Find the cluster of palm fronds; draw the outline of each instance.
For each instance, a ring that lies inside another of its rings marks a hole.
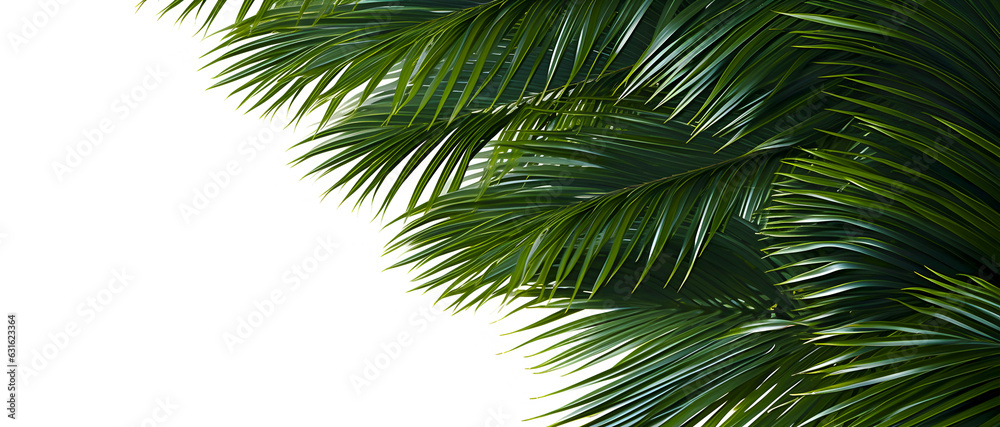
[[[322,160],[309,174],[337,173],[333,188],[386,209],[390,200],[405,200],[407,225],[392,247],[410,251],[401,265],[421,267],[421,287],[435,290],[457,310],[500,299],[512,308],[549,307],[552,314],[528,328],[555,340],[540,368],[570,371],[608,360],[614,363],[575,386],[593,390],[555,412],[565,422],[587,419],[587,426],[820,426],[1000,426],[1000,291],[996,275],[1000,235],[1000,8],[994,0],[719,0],[273,1],[173,0],[165,9],[210,25],[224,7],[238,8],[213,59],[228,65],[218,78],[266,114],[287,107],[298,120],[310,113],[322,118],[301,159]]]

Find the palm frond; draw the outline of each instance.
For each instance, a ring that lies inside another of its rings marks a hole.
[[[991,425],[1000,423],[994,355],[1000,306],[996,275],[980,277],[1000,248],[1000,8],[992,1],[833,0],[447,1],[243,1],[170,0],[162,12],[201,20],[206,31],[228,6],[238,8],[209,64],[222,67],[217,86],[227,86],[251,109],[270,115],[286,108],[295,120],[316,118],[317,126],[294,164],[311,163],[310,176],[335,176],[330,188],[389,213],[392,201],[403,201],[403,231],[388,248],[408,252],[398,265],[417,270],[418,289],[434,290],[456,310],[474,308],[499,298],[510,310],[539,309],[550,313],[525,330],[540,331],[529,343],[552,341],[538,370],[584,370],[611,365],[565,389],[589,392],[549,414],[593,426],[896,426]]]
[[[995,358],[1000,338],[1000,289],[978,277],[966,276],[963,280],[935,273],[924,278],[933,288],[908,288],[904,291],[918,302],[912,304],[900,303],[908,314],[891,321],[866,321],[818,332],[821,340],[832,337],[843,338],[826,344],[843,348],[853,357],[850,361],[810,372],[828,377],[833,383],[812,391],[810,395],[843,393],[849,390],[864,390],[851,398],[820,413],[816,417],[829,414],[833,422],[860,425],[995,425],[1000,419],[995,409],[1000,398],[1000,373]],[[842,379],[845,374],[864,374],[847,380]]]

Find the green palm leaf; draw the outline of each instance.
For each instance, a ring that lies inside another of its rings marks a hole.
[[[532,309],[547,313],[524,330],[538,334],[527,343],[548,343],[539,371],[566,371],[588,376],[563,390],[587,392],[548,414],[561,416],[555,425],[582,421],[591,426],[915,426],[1000,424],[996,351],[1000,306],[993,261],[1000,245],[1000,8],[992,1],[835,0],[443,1],[171,1],[162,10],[184,19],[199,17],[206,32],[226,7],[237,8],[233,22],[218,22],[223,39],[211,54],[218,81],[266,116],[287,108],[294,120],[316,120],[315,134],[301,142],[297,164],[310,162],[313,177],[333,176],[329,189],[397,215],[404,228],[388,248],[407,252],[398,265],[414,269],[419,289],[433,290],[456,311],[499,300],[511,311]]]

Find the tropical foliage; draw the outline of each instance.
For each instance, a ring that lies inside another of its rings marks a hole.
[[[566,390],[587,390],[581,397],[547,415],[554,425],[577,422],[590,426],[1000,426],[1000,293],[995,262],[1000,244],[1000,7],[994,0],[716,0],[275,1],[171,0],[162,12],[220,30],[223,40],[210,57],[224,68],[217,81],[245,99],[245,108],[269,115],[286,108],[294,118],[320,117],[298,160],[315,164],[309,175],[334,177],[331,185],[359,203],[374,203],[383,214],[394,200],[405,205],[404,229],[390,248],[407,252],[400,266],[418,267],[420,288],[435,291],[457,311],[500,300],[511,311],[543,307],[544,318],[529,327],[533,342],[548,342],[539,371],[588,371],[590,376]],[[236,18],[216,22],[228,8]]]

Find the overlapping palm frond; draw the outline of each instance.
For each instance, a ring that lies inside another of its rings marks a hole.
[[[570,295],[543,304],[550,308],[566,308],[534,324],[527,329],[551,328],[525,344],[566,336],[542,351],[553,355],[535,369],[576,371],[602,362],[614,362],[612,366],[565,389],[594,388],[587,395],[552,413],[566,413],[561,424],[586,419],[588,426],[660,424],[679,425],[717,425],[723,420],[781,420],[781,413],[767,414],[768,409],[791,403],[790,390],[810,390],[790,374],[823,360],[822,354],[836,355],[799,345],[807,329],[788,319],[797,303],[784,297],[773,284],[786,277],[785,273],[773,271],[781,257],[763,259],[758,255],[762,245],[752,223],[736,218],[703,253],[683,289],[643,286],[633,291],[632,280],[642,274],[642,265],[629,264],[630,278],[623,278],[575,302]],[[671,256],[663,255],[649,275],[663,282],[671,271]],[[552,327],[569,317],[572,321]],[[767,388],[759,387],[773,377]]]
[[[1000,420],[995,408],[1000,398],[1000,371],[995,359],[1000,340],[1000,289],[979,277],[969,276],[954,278],[935,273],[924,278],[931,287],[909,288],[903,290],[916,302],[909,304],[900,302],[907,314],[884,321],[866,321],[821,331],[821,338],[847,337],[830,343],[845,350],[851,362],[836,364],[814,371],[834,379],[835,383],[809,392],[813,394],[841,393],[846,390],[863,390],[850,399],[827,409],[816,416],[827,415],[836,422],[863,425],[996,425]],[[848,380],[842,380],[844,374],[864,374]]]
[[[549,414],[593,426],[912,426],[991,425],[1000,422],[996,351],[1000,313],[996,260],[1000,241],[1000,7],[988,0],[771,0],[722,2],[709,0],[571,1],[275,1],[173,0],[163,9],[185,19],[201,12],[205,31],[225,8],[237,8],[232,22],[221,22],[223,40],[211,55],[224,68],[217,79],[266,116],[286,107],[296,120],[317,117],[318,125],[297,162],[315,162],[309,175],[336,175],[331,187],[387,211],[394,200],[405,202],[403,231],[389,248],[408,251],[399,265],[418,269],[419,288],[436,291],[455,309],[474,308],[496,298],[514,309],[550,310],[527,330],[542,331],[529,343],[552,341],[539,370],[592,371],[569,389],[589,392]]]

